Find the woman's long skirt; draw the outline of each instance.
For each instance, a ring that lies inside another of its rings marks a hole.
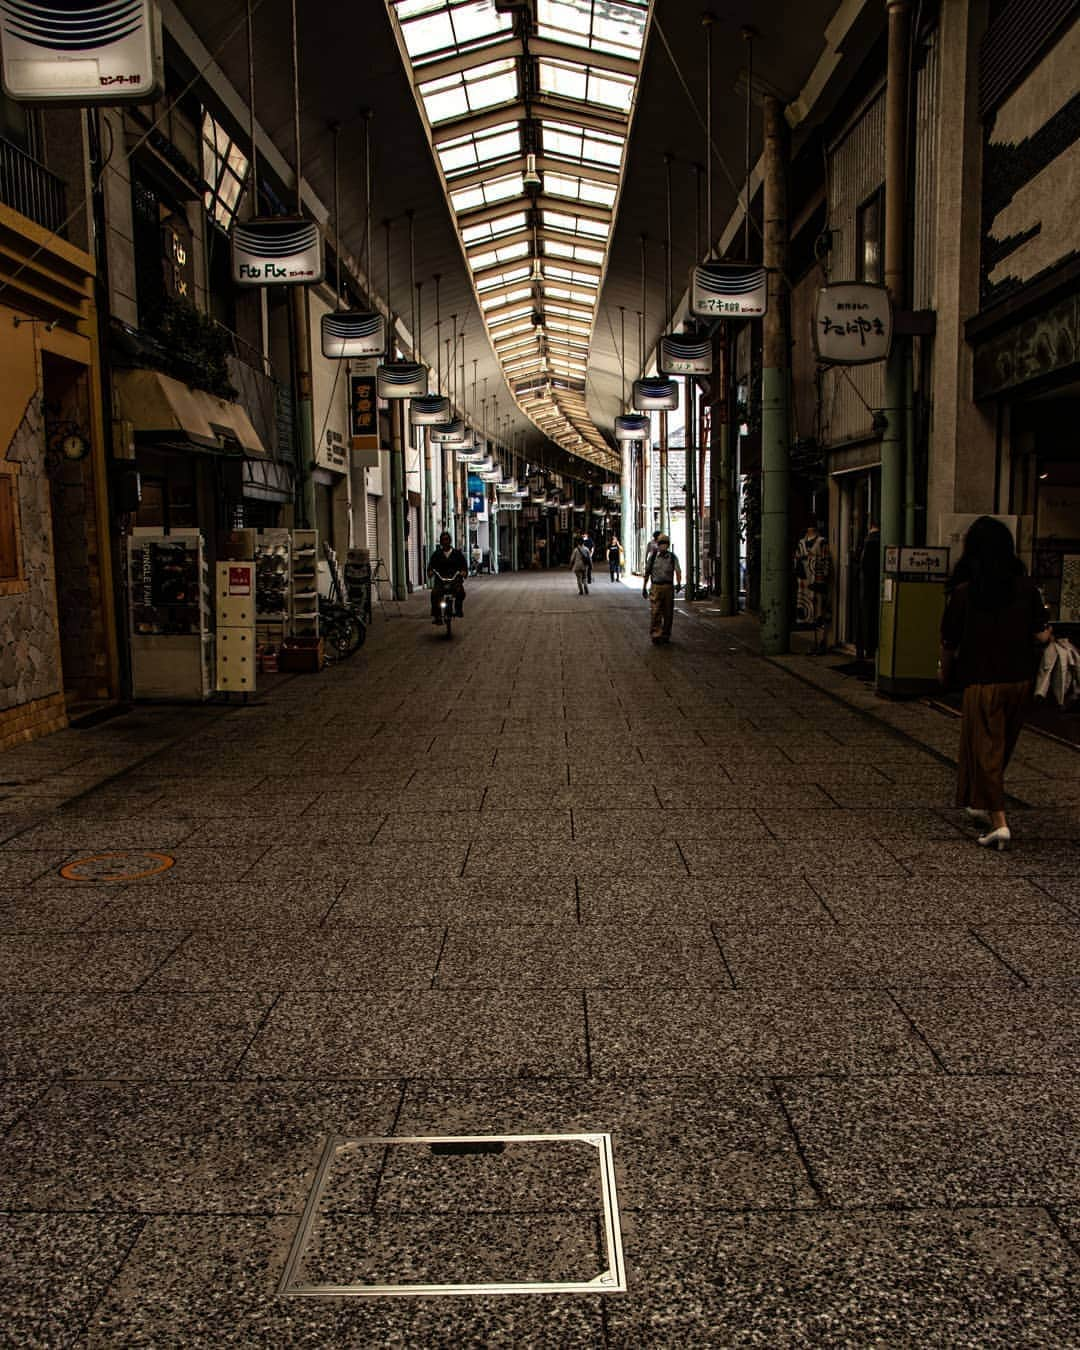
[[[1003,811],[1005,807],[1004,775],[1023,725],[1026,707],[1031,694],[1030,680],[1017,683],[997,684],[974,684],[966,687],[963,696],[956,804],[986,811]]]

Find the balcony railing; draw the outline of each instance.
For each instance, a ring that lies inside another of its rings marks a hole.
[[[66,196],[63,182],[33,158],[11,142],[0,136],[0,201],[52,232],[60,231],[66,217]]]

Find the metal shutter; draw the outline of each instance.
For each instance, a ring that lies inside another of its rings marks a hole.
[[[380,500],[378,496],[368,494],[367,499],[366,524],[367,532],[367,544],[372,560],[381,557],[378,535],[378,511]]]
[[[984,119],[1030,71],[1067,22],[1080,11],[1080,0],[1005,0],[997,16],[991,23],[981,43],[979,65],[979,112]]]

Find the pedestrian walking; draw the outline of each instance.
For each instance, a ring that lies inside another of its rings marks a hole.
[[[653,534],[651,539],[646,547],[645,560],[646,568],[650,560],[658,550],[658,542],[662,531],[656,530]]]
[[[609,577],[612,582],[616,582],[620,580],[622,560],[622,549],[617,536],[611,535],[607,551],[607,557],[609,569]]]
[[[587,574],[587,583],[592,585],[593,579],[593,569],[592,565],[594,550],[594,544],[592,539],[587,531],[582,537],[581,544],[587,556],[588,561]]]
[[[672,626],[676,588],[682,586],[682,575],[680,561],[670,548],[670,540],[667,535],[657,534],[657,549],[646,562],[642,595],[650,599],[650,637],[654,644],[669,642]]]
[[[813,629],[814,639],[811,655],[823,655],[827,649],[825,634],[831,611],[830,585],[832,574],[832,559],[827,540],[819,533],[817,521],[810,521],[803,538],[797,543],[794,559],[794,573],[797,587],[796,602],[796,621]]]
[[[1042,596],[1017,557],[1011,530],[1003,522],[985,515],[974,522],[966,534],[962,553],[949,582],[949,598],[941,626],[941,660],[938,672],[943,683],[963,687],[956,805],[963,807],[970,822],[984,829],[978,845],[1003,850],[1009,846],[1012,836],[1006,819],[1004,775],[1024,722],[1040,650],[1053,636]]]
[[[577,584],[579,595],[588,595],[589,555],[580,537],[575,539],[575,546],[571,554],[569,565],[574,574]]]

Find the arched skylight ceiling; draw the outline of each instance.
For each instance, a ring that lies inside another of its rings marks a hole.
[[[615,471],[621,463],[589,418],[585,396],[589,349],[617,204],[630,124],[650,13],[650,0],[386,0],[426,125],[490,339],[518,406],[548,436],[566,450]]]

